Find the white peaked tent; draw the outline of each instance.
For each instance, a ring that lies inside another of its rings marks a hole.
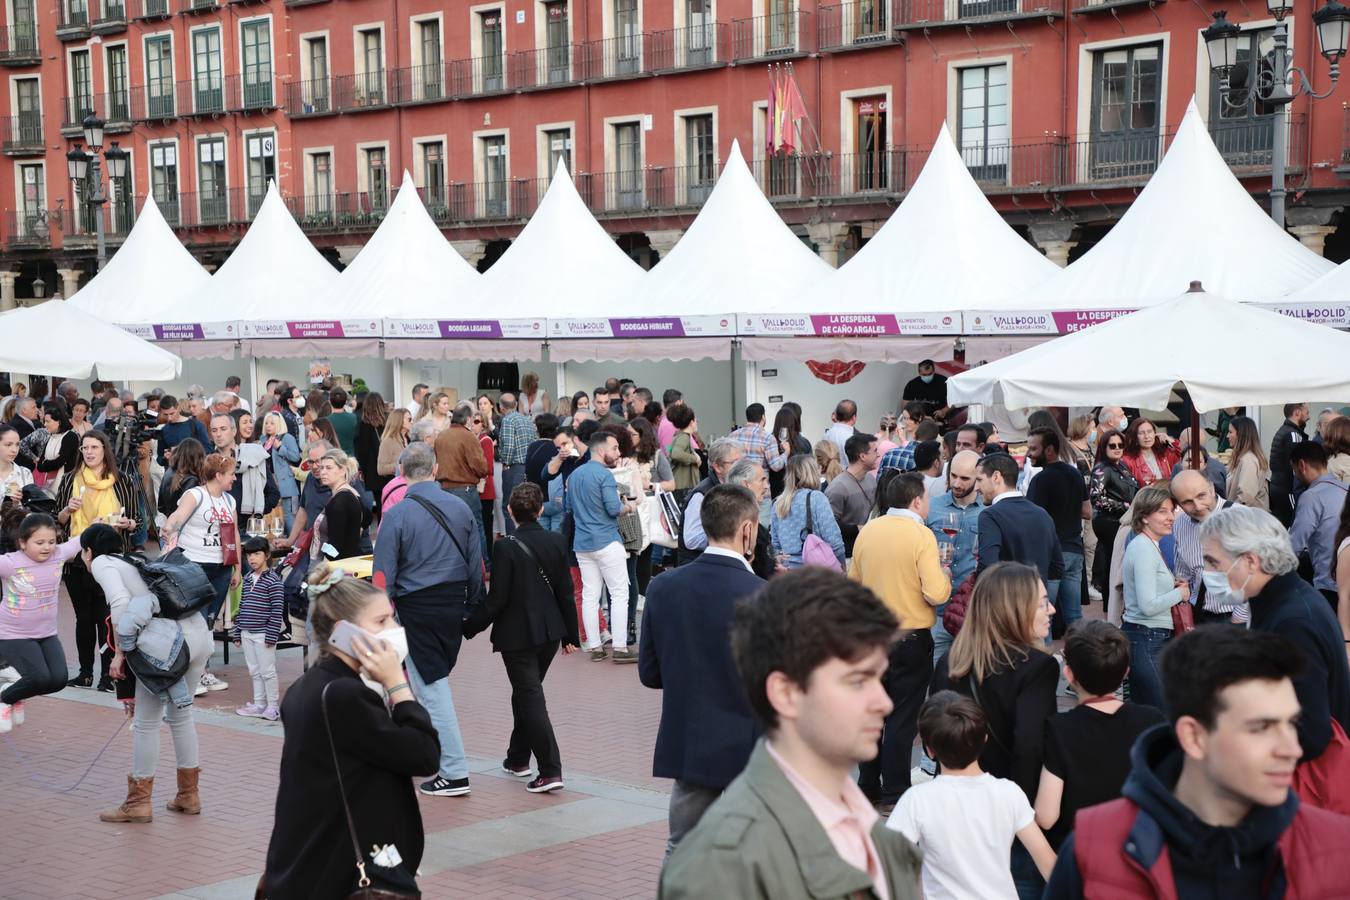
[[[339,276],[334,287],[327,292],[328,301],[334,309],[359,311],[388,319],[407,318],[444,318],[461,314],[462,306],[457,301],[471,290],[480,276],[451,246],[425,209],[411,175],[405,170],[401,187],[380,225],[353,261]]]
[[[1152,409],[1165,409],[1175,384],[1185,385],[1198,412],[1234,405],[1268,405],[1297,401],[1340,402],[1350,395],[1350,334],[1207,293],[1196,284],[1191,292],[961,373],[948,381],[948,399],[955,404],[1000,402],[1012,408],[1048,405],[1093,406],[1106,397],[1121,405]],[[1222,353],[1182,352],[1159,336],[1213,334],[1216,323],[1222,323]],[[1298,348],[1297,365],[1270,348]]]
[[[179,357],[132,334],[117,325],[62,300],[50,300],[33,307],[11,311],[0,316],[0,331],[5,339],[0,350],[0,370],[15,372],[42,372],[65,378],[121,380],[139,379],[162,381],[174,379],[181,374],[182,364]]]
[[[1350,328],[1350,261],[1341,264],[1307,285],[1281,297],[1264,300],[1261,305],[1293,317],[1339,328]]]
[[[803,283],[816,281],[833,270],[789,229],[765,196],[745,162],[737,141],[733,141],[727,160],[714,187],[693,222],[671,251],[648,273],[642,284],[639,308],[647,315],[714,316],[776,312],[791,308],[787,301],[796,297]]]
[[[1279,296],[1311,282],[1334,267],[1275,224],[1238,181],[1212,141],[1193,98],[1173,140],[1151,179],[1121,218],[1097,245],[1048,282],[1001,302],[982,305],[980,309],[1019,311],[1133,309],[1168,300],[1180,287],[1197,278],[1217,295],[1245,301]]]
[[[123,325],[153,326],[178,321],[179,311],[193,300],[210,283],[210,276],[182,245],[164,219],[152,197],[147,197],[133,227],[119,249],[111,257],[102,271],[66,301],[68,305],[108,321]],[[155,333],[147,328],[137,330],[145,334]]]
[[[802,292],[801,309],[813,309],[822,302],[866,302],[866,310],[905,313],[956,311],[1002,303],[1062,271],[1005,223],[970,174],[944,122],[921,173],[896,210],[865,246],[836,272]]]

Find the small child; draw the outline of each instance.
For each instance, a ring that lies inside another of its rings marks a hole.
[[[926,752],[940,763],[941,771],[933,780],[906,790],[887,821],[887,827],[900,832],[923,850],[922,884],[925,900],[980,898],[1017,898],[1010,866],[1010,851],[1014,837],[1022,842],[1043,877],[1048,878],[1056,857],[1034,820],[1034,814],[1021,788],[1014,782],[989,775],[977,763],[988,736],[985,713],[974,701],[948,689],[930,696],[919,710],[919,733]]]
[[[279,719],[279,689],[276,668],[276,645],[286,621],[284,594],[281,579],[268,568],[270,548],[267,538],[255,537],[245,541],[242,548],[250,571],[243,578],[241,598],[232,633],[235,645],[243,647],[253,686],[253,700],[236,710],[237,715],[275,721]]]
[[[0,692],[0,733],[6,733],[25,722],[25,700],[38,695],[55,693],[66,686],[67,670],[64,651],[58,637],[58,600],[63,564],[80,554],[80,542],[78,537],[59,544],[57,524],[51,516],[41,513],[30,513],[23,518],[17,531],[17,551],[0,555],[0,653],[21,677]]]
[[[1082,619],[1066,631],[1063,674],[1077,696],[1080,705],[1047,719],[1043,755],[1043,767],[1035,803],[1036,823],[1045,830],[1052,847],[1058,849],[1073,827],[1077,810],[1118,798],[1131,767],[1130,752],[1136,738],[1143,732],[1165,721],[1163,714],[1153,707],[1124,702],[1114,697],[1129,668],[1130,648],[1125,634],[1106,621]]]

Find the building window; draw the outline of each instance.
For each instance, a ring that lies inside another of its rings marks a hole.
[[[564,83],[570,80],[570,57],[568,11],[568,0],[555,0],[545,4],[547,52],[547,81],[551,84]]]
[[[1156,166],[1159,148],[1161,44],[1098,51],[1094,56],[1090,143],[1091,177],[1096,180],[1149,175]]]
[[[504,87],[503,76],[503,58],[504,48],[500,9],[479,13],[480,42],[482,57],[480,62],[479,90],[484,92],[500,90]]]
[[[243,106],[250,109],[271,107],[273,103],[271,35],[269,20],[244,22],[241,26],[241,38],[243,62]]]
[[[852,183],[854,191],[867,191],[884,190],[888,188],[889,158],[887,143],[887,106],[885,97],[878,97],[855,99],[855,145],[852,165],[853,175]]]
[[[166,221],[172,226],[176,227],[180,224],[178,200],[178,182],[176,153],[177,147],[172,143],[148,145],[150,164],[151,188],[153,198]]]
[[[684,64],[688,66],[697,66],[709,64],[714,61],[715,31],[716,26],[712,8],[712,0],[685,0],[685,53]]]
[[[224,112],[222,56],[220,29],[208,28],[193,32],[194,111],[199,112]]]
[[[374,210],[384,210],[388,204],[388,177],[386,157],[386,151],[382,148],[368,148],[363,151],[369,209]]]
[[[565,128],[545,132],[545,136],[548,164],[546,179],[551,180],[560,161],[570,174],[572,170],[571,159],[572,144],[571,129]]]
[[[171,39],[169,35],[162,35],[145,39],[146,69],[146,78],[147,116],[153,118],[171,118],[174,114],[174,74],[172,58]]]
[[[629,122],[614,125],[613,132],[616,168],[613,184],[612,208],[625,209],[636,209],[642,206],[641,131],[641,122]]]
[[[135,210],[133,183],[134,167],[132,160],[128,160],[126,177],[118,179],[109,179],[109,196],[111,207],[111,229],[113,234],[122,235],[129,233],[134,222]]]
[[[446,207],[446,188],[444,146],[441,141],[432,141],[421,144],[421,156],[424,190],[424,200],[427,206],[432,209],[433,218],[444,218],[443,213],[438,212]]]
[[[105,117],[108,121],[120,121],[125,122],[131,120],[129,94],[127,49],[125,45],[107,47],[105,60],[109,92],[108,101]]]
[[[307,214],[311,216],[330,217],[333,209],[333,188],[332,157],[330,152],[317,152],[309,154],[310,170],[310,182],[313,192],[306,206]]]
[[[218,225],[228,222],[228,198],[226,177],[225,142],[223,137],[203,139],[197,143],[199,210],[201,223],[205,225]]]
[[[1010,134],[1008,110],[1008,66],[1004,64],[961,68],[958,73],[960,102],[957,125],[959,145],[963,160],[974,178],[979,181],[1005,182],[1007,178]]]
[[[444,96],[444,77],[440,29],[440,20],[430,20],[417,23],[421,60],[421,77],[414,80],[420,90],[419,99],[430,100],[439,99]]]
[[[1227,98],[1215,82],[1211,80],[1209,124],[1212,136],[1219,150],[1230,166],[1271,166],[1274,131],[1272,120],[1276,106],[1263,101],[1253,91],[1242,98],[1242,102],[1235,102],[1232,93]],[[1245,77],[1246,85],[1270,84],[1275,79],[1273,53],[1274,29],[1244,31],[1236,38],[1239,42],[1236,66],[1232,74],[1232,83],[1237,84]]]
[[[268,184],[276,178],[275,154],[275,135],[271,133],[246,137],[247,158],[248,216],[250,220],[256,215],[266,195]]]
[[[686,203],[696,205],[705,201],[717,179],[716,149],[714,140],[713,117],[710,113],[684,117],[685,148],[684,197]]]
[[[357,105],[382,105],[384,101],[383,36],[380,29],[359,31],[359,38],[362,72],[359,81]]]
[[[791,51],[795,46],[796,34],[794,0],[767,0],[768,14],[765,49],[769,53],[781,53]]]
[[[638,0],[614,0],[615,47],[615,60],[612,75],[635,74],[641,70],[641,45],[642,39]]]
[[[323,37],[305,39],[304,43],[309,77],[302,90],[302,102],[305,113],[318,113],[327,112],[330,108],[330,96],[327,39]]]
[[[66,0],[66,19],[64,24],[75,26],[89,25],[88,8],[87,0]]]
[[[508,210],[507,193],[507,150],[505,136],[498,135],[481,138],[483,153],[483,175],[482,210],[484,215],[492,217],[506,216]]]
[[[12,5],[14,19],[11,33],[12,51],[17,52],[37,50],[37,26],[34,0],[13,0]]]
[[[77,50],[70,54],[72,94],[69,122],[75,125],[82,123],[85,117],[94,112],[92,80],[90,64],[90,55],[88,50]]]
[[[40,84],[38,78],[15,79],[15,90],[17,106],[17,132],[15,136],[21,146],[43,146],[41,103],[40,99]]]
[[[20,230],[22,236],[32,238],[44,238],[49,236],[45,198],[44,167],[40,164],[26,164],[19,167],[22,188]]]

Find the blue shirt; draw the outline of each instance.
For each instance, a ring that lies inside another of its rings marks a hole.
[[[915,467],[914,458],[914,452],[917,446],[918,441],[909,441],[903,446],[898,446],[886,452],[882,457],[878,466],[878,472],[892,467],[901,471],[912,471]]]
[[[957,588],[977,567],[976,550],[978,539],[978,520],[984,506],[978,492],[972,492],[975,501],[964,507],[957,503],[951,492],[931,498],[930,511],[925,523],[935,534],[940,544],[954,542],[942,532],[947,514],[954,512],[959,516],[959,530],[954,539],[955,547],[951,564],[953,589]]]
[[[1298,499],[1294,521],[1289,533],[1292,550],[1297,555],[1307,551],[1311,560],[1314,576],[1313,585],[1320,590],[1337,591],[1336,579],[1331,575],[1331,563],[1335,556],[1334,542],[1342,510],[1347,501],[1347,485],[1330,474],[1324,474],[1312,482]]]
[[[788,556],[788,568],[801,567],[807,520],[807,504],[810,504],[813,532],[830,545],[841,565],[845,563],[845,548],[841,533],[828,500],[823,491],[799,489],[793,494],[788,517],[779,516],[776,504],[770,515],[771,549],[776,554],[785,552]]]
[[[577,553],[596,551],[616,542],[621,543],[617,523],[622,507],[617,484],[611,471],[596,459],[576,468],[568,478],[565,504],[572,513],[575,529],[573,551]]]
[[[434,586],[457,582],[469,582],[469,596],[475,596],[482,574],[482,545],[480,529],[467,504],[458,497],[441,489],[434,480],[410,484],[405,499],[389,509],[382,518],[373,561],[373,571],[382,575],[388,593],[395,598]],[[423,497],[440,511],[454,535],[458,548],[429,511],[409,498]]]
[[[213,452],[214,446],[204,425],[194,416],[189,416],[178,422],[165,423],[160,429],[158,441],[157,459],[161,466],[166,465],[165,453],[187,438],[194,438],[202,444],[206,454]]]

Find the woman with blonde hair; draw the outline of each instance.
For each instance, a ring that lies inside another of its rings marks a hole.
[[[1260,435],[1254,420],[1246,416],[1234,416],[1229,420],[1228,441],[1232,448],[1226,490],[1227,498],[1239,504],[1270,511],[1269,488],[1270,468],[1266,455],[1262,449]]]
[[[770,536],[772,550],[780,562],[779,568],[796,568],[803,565],[802,554],[806,536],[813,533],[829,544],[839,562],[840,568],[844,566],[845,552],[843,539],[829,502],[820,487],[821,479],[815,456],[807,454],[795,454],[789,458],[785,466],[786,473],[783,491],[773,503],[773,512],[770,518]],[[808,509],[810,516],[810,529],[808,529]]]
[[[386,421],[380,440],[376,470],[384,479],[391,479],[397,475],[398,458],[409,443],[410,427],[412,423],[411,417],[407,410],[400,407],[391,411]]]
[[[963,623],[950,649],[938,662],[930,684],[930,694],[950,689],[973,699],[985,712],[989,736],[979,757],[980,767],[991,776],[1013,780],[1034,804],[1042,769],[1045,723],[1056,711],[1056,690],[1060,673],[1057,661],[1045,649],[1054,610],[1049,601],[1045,584],[1034,567],[1013,562],[999,562],[984,571],[975,584]],[[1013,845],[1012,872],[1019,897],[1039,896],[1044,884],[1031,857],[1019,843]]]
[[[814,458],[819,472],[822,477],[820,482],[822,489],[843,472],[843,467],[838,446],[829,440],[820,440],[813,447]]]
[[[280,412],[274,410],[264,414],[262,422],[263,446],[269,455],[272,474],[277,486],[282,507],[285,527],[288,535],[293,524],[300,491],[292,466],[300,464],[301,455],[298,443],[290,433],[285,419]]]
[[[417,420],[427,419],[433,422],[436,426],[438,433],[449,427],[450,421],[451,401],[448,394],[441,391],[430,392],[424,396],[421,409],[418,414]]]
[[[345,559],[361,555],[361,534],[366,525],[364,508],[359,495],[350,482],[356,478],[357,462],[341,450],[335,448],[327,451],[315,464],[313,475],[331,491],[330,499],[315,521],[315,538],[311,543],[311,558],[317,562],[326,554],[336,559]],[[325,551],[325,545],[332,550]]]
[[[540,381],[537,373],[530,371],[522,375],[518,408],[523,413],[531,418],[548,411],[549,407],[549,400],[547,392],[540,388]]]

